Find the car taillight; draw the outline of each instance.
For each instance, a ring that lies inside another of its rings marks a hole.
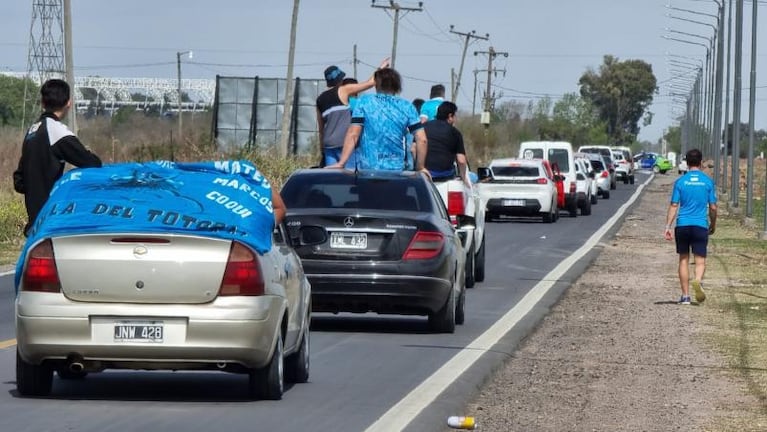
[[[610,175],[609,174],[608,171],[604,170],[606,171],[602,171],[601,176],[601,177],[606,178]]]
[[[219,296],[256,296],[263,295],[265,290],[263,278],[259,261],[256,254],[247,247],[237,242],[233,242],[230,251],[225,271],[219,292]]]
[[[432,232],[418,231],[415,235],[403,256],[403,260],[428,259],[435,257],[441,252],[444,242],[444,237],[442,233],[436,232]]]
[[[572,194],[576,192],[576,184],[575,182],[571,182],[570,185],[570,193]]]
[[[22,291],[47,292],[54,293],[61,292],[61,285],[57,269],[51,240],[47,239],[35,246],[29,253],[26,267],[23,276]]]
[[[546,178],[538,178],[536,182],[537,182],[537,184],[545,185],[549,183],[548,182]]]
[[[456,216],[464,214],[465,210],[463,193],[459,191],[448,192],[448,213],[450,217],[451,222],[455,225],[457,224],[457,220]]]

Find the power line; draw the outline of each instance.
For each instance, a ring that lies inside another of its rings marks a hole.
[[[372,0],[371,7],[385,10],[389,15],[389,10],[394,10],[393,27],[393,35],[392,52],[390,60],[390,64],[393,69],[395,65],[397,41],[399,23],[400,13],[403,13],[403,18],[407,13],[416,11],[418,12],[423,11],[423,2],[419,2],[417,7],[412,7],[402,6],[393,0],[389,0],[389,5],[382,5],[376,4],[375,0]]]

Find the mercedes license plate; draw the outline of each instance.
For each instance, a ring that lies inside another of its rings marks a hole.
[[[334,232],[332,232],[330,238],[330,247],[338,249],[367,249],[367,233]]]
[[[114,326],[114,340],[117,342],[135,342],[158,343],[163,342],[164,333],[163,322],[159,321],[153,321],[151,322],[116,322]]]
[[[511,207],[512,206],[516,207],[525,206],[525,200],[515,199],[508,199],[502,201],[502,205]]]

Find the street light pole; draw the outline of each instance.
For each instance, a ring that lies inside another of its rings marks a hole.
[[[742,50],[743,28],[743,0],[736,0],[736,23],[735,60],[734,85],[733,108],[733,149],[732,154],[733,160],[731,204],[733,208],[739,208],[739,203],[740,181],[739,157],[741,104],[742,74]]]
[[[747,195],[746,200],[746,217],[752,218],[753,214],[753,192],[754,162],[754,139],[756,87],[756,66],[757,44],[757,21],[758,1],[752,0],[752,21],[751,32],[752,36],[751,43],[750,85],[749,110],[749,132],[748,153],[746,191]]]
[[[182,107],[182,89],[181,82],[182,84],[181,75],[181,56],[189,53],[189,58],[191,59],[193,55],[192,51],[181,51],[177,53],[177,88],[178,110],[178,137],[177,139],[180,146],[183,142],[182,137],[183,132]]]

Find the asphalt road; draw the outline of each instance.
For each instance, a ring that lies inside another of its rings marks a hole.
[[[21,399],[15,391],[15,354],[13,320],[13,276],[0,277],[0,348],[0,392],[0,423],[5,431],[143,431],[182,430],[186,432],[219,430],[234,431],[364,431],[401,399],[491,326],[557,265],[577,249],[606,222],[649,176],[637,173],[637,185],[619,185],[608,200],[600,199],[591,216],[570,218],[564,214],[556,224],[519,220],[489,223],[487,230],[487,279],[468,292],[466,303],[466,323],[451,335],[429,334],[425,318],[343,314],[338,316],[320,314],[314,315],[311,353],[312,369],[309,383],[296,385],[287,390],[282,401],[251,401],[246,398],[247,377],[213,372],[133,372],[113,371],[92,375],[80,382],[55,379],[51,396],[43,399]],[[556,290],[530,312],[526,318],[421,412],[405,430],[444,431],[447,416],[457,414],[492,369],[513,351],[514,346],[546,312],[548,308],[595,255],[589,254],[555,284]]]

